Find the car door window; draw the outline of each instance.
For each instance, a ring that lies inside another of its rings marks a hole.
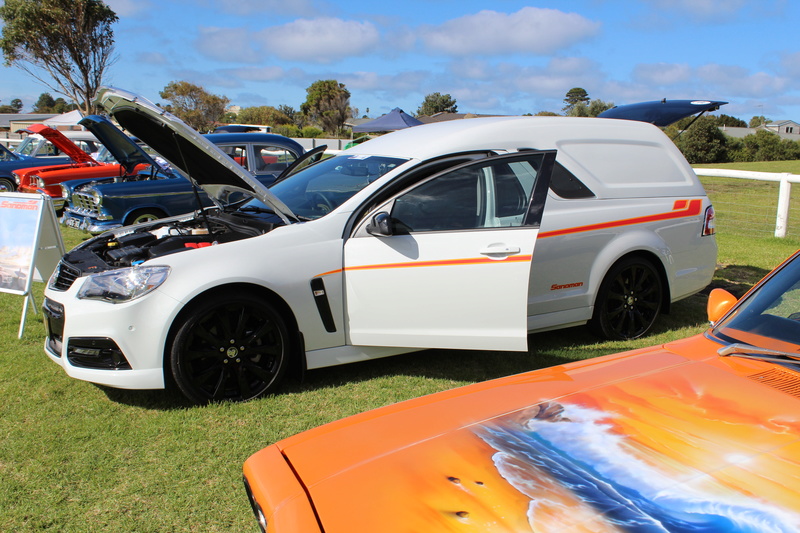
[[[254,151],[256,155],[255,167],[254,172],[280,172],[286,169],[290,164],[296,160],[295,154],[284,148],[267,145],[254,145]]]
[[[523,226],[543,155],[534,155],[514,161],[491,161],[469,164],[434,177],[396,198],[391,213],[395,228],[400,232],[444,231]]]
[[[253,170],[248,166],[247,153],[247,145],[219,145],[219,148],[241,166],[249,170]]]

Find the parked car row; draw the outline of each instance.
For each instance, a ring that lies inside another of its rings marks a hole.
[[[0,160],[0,192],[12,192],[17,189],[13,172],[34,167],[58,165],[69,165],[74,162],[87,163],[92,159],[85,156],[99,151],[101,145],[92,133],[84,131],[74,131],[60,132],[41,124],[35,124],[18,132],[29,133],[13,151],[3,148]],[[67,144],[61,141],[68,138]],[[54,143],[53,138],[59,139]]]

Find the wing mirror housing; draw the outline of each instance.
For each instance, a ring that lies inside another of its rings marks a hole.
[[[379,212],[373,216],[371,222],[367,225],[366,230],[369,234],[380,237],[386,237],[394,235],[392,220],[390,214],[386,212]]]
[[[709,296],[707,304],[707,313],[708,319],[712,325],[716,324],[736,303],[738,301],[736,297],[726,290],[717,288],[712,290]]]

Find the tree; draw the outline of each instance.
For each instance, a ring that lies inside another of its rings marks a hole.
[[[606,102],[599,99],[594,99],[589,102],[587,110],[588,116],[592,117],[596,117],[605,111],[614,107],[614,102]]]
[[[117,14],[100,0],[5,0],[4,5],[0,6],[0,18],[4,22],[0,43],[6,65],[20,68],[52,90],[79,104],[85,114],[91,112],[96,91],[101,84],[106,71],[114,62],[114,39],[112,25],[118,21]]]
[[[696,120],[692,126],[682,134],[678,140],[677,144],[684,156],[690,164],[717,163],[727,161],[728,157],[727,148],[727,138],[717,125],[715,117],[703,116]]]
[[[203,87],[184,81],[173,81],[168,84],[163,91],[159,91],[160,96],[169,102],[167,110],[175,115],[193,128],[201,132],[213,130],[214,123],[222,117],[229,102],[227,97],[210,94]]]
[[[717,122],[720,127],[724,126],[731,127],[748,127],[746,122],[740,119],[724,114],[720,114],[717,118]]]
[[[23,105],[22,101],[19,99],[13,99],[9,105],[0,105],[0,113],[9,114],[16,114],[21,112]]]
[[[245,124],[252,124],[276,126],[280,125],[291,124],[292,122],[290,118],[274,107],[270,106],[256,106],[252,107],[247,107],[240,110],[237,116],[237,122]]]
[[[40,96],[36,102],[33,107],[33,113],[51,113],[56,103],[55,100],[49,92],[43,92]]]
[[[442,94],[438,92],[434,92],[427,95],[418,109],[416,113],[417,116],[431,116],[440,113],[456,113],[457,109],[456,100],[449,94]]]
[[[748,127],[755,128],[771,122],[771,120],[763,116],[753,116],[749,122]]]
[[[579,104],[587,105],[590,101],[587,91],[585,89],[576,87],[569,90],[566,94],[564,100],[565,104],[566,104],[562,110],[566,116],[576,116],[570,114],[573,107]]]
[[[343,127],[344,123],[350,115],[349,108],[350,92],[346,89],[345,85],[334,80],[318,80],[307,87],[307,99],[301,106],[302,113],[313,123],[318,123],[327,133],[338,134]]]

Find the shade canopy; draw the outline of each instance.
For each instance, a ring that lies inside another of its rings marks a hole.
[[[353,127],[353,132],[376,132],[393,131],[410,127],[422,124],[422,122],[407,114],[399,108],[394,108],[392,111],[374,120]]]

